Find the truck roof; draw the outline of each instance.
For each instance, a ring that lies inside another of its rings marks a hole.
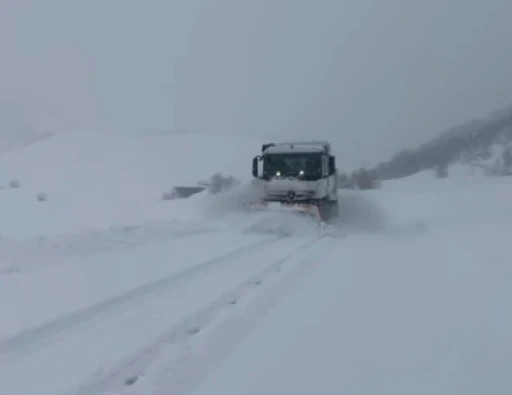
[[[299,141],[295,142],[285,142],[272,144],[263,149],[263,153],[267,154],[288,153],[325,153],[330,154],[330,143],[323,141]]]

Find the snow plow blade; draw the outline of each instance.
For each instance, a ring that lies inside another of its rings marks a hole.
[[[322,217],[322,213],[320,208],[313,204],[296,203],[274,202],[266,202],[264,203],[246,203],[245,206],[247,211],[254,212],[266,212],[285,213],[291,213],[305,217],[311,220],[318,226],[320,231],[323,236],[338,238],[344,238],[347,233],[337,226],[327,223]]]
[[[305,215],[314,219],[319,222],[323,222],[322,216],[320,211],[318,207],[312,204],[293,203],[277,202],[266,202],[262,203],[249,203],[244,206],[250,211],[265,211],[286,212],[290,212],[297,213],[300,215]]]

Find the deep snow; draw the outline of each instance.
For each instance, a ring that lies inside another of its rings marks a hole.
[[[510,246],[512,184],[508,178],[490,178],[451,170],[449,179],[435,179],[430,172],[385,183],[382,189],[366,192],[342,191],[345,237],[333,232],[323,236],[313,222],[287,214],[243,213],[240,198],[250,197],[250,163],[262,142],[245,138],[174,134],[121,136],[88,131],[55,135],[0,155],[0,247],[0,393],[49,395],[64,394],[250,394],[254,393],[447,394],[509,393],[512,389],[507,376],[512,362],[512,305],[512,275]],[[240,178],[243,186],[221,195],[200,194],[186,200],[162,201],[162,193],[176,185],[192,185],[217,171]],[[44,203],[35,198],[40,191],[49,197]],[[11,179],[19,180],[20,188],[9,188]]]

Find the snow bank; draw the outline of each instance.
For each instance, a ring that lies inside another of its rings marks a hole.
[[[114,226],[103,229],[45,236],[20,240],[4,237],[0,239],[0,274],[14,274],[27,271],[70,262],[77,258],[85,258],[96,254],[120,252],[134,248],[144,244],[167,241],[174,239],[214,232],[216,229],[201,223],[177,221],[154,221],[131,226]]]

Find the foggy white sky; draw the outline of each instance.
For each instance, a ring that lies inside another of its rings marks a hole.
[[[508,0],[228,0],[90,0],[84,1],[54,0],[0,0],[0,102],[8,101],[29,117],[35,114],[76,128],[141,129],[145,130],[175,128],[212,133],[328,138],[348,150],[363,148],[393,150],[423,140],[451,125],[512,103],[512,2]]]

